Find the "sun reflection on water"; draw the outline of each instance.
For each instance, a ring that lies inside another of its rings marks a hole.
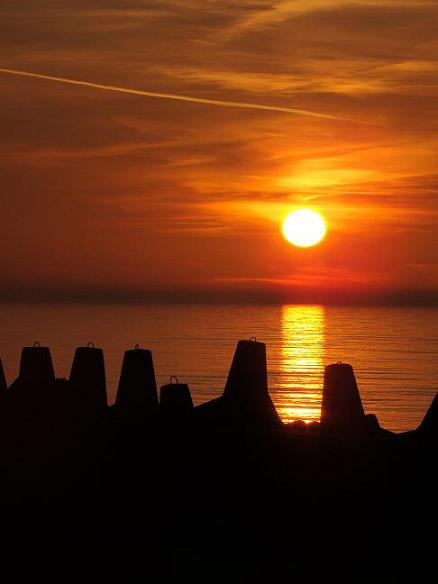
[[[291,422],[297,420],[302,420],[307,423],[319,420],[320,416],[324,362],[325,313],[323,306],[283,306],[281,314],[281,329],[282,333],[281,354],[281,374],[277,388],[276,403],[277,410],[284,422]]]

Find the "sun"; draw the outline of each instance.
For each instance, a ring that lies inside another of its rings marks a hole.
[[[299,209],[289,214],[283,222],[282,227],[283,234],[286,240],[295,245],[304,248],[313,246],[319,243],[324,237],[327,231],[326,222],[320,214],[314,211],[307,209]]]

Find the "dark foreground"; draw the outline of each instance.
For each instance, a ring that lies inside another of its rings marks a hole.
[[[237,347],[223,396],[194,409],[188,386],[176,382],[163,387],[158,400],[151,353],[140,349],[126,352],[115,406],[107,407],[102,350],[89,347],[77,349],[69,381],[56,379],[47,347],[24,348],[19,378],[8,388],[0,370],[0,495],[2,503],[1,549],[4,555],[31,550],[51,564],[54,557],[63,559],[70,570],[98,567],[100,580],[106,571],[122,570],[123,580],[231,582],[276,581],[339,582],[436,582],[436,527],[438,404],[436,397],[420,428],[398,436],[379,427],[376,417],[364,414],[352,367],[340,363],[326,367],[321,424],[281,424],[267,390],[265,345],[254,341],[240,341]]]

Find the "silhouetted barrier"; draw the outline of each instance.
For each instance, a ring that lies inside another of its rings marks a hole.
[[[214,399],[196,407],[196,420],[214,427],[233,430],[245,429],[254,430],[275,429],[283,426],[268,391],[266,345],[253,339],[238,341],[222,397]],[[63,381],[58,387],[63,389],[54,394],[55,375],[49,348],[35,343],[33,347],[23,347],[18,377],[11,386],[12,390],[23,386],[31,391],[33,386],[41,391],[33,392],[34,412],[40,399],[40,409],[62,404],[66,416],[68,403],[77,412],[93,414],[107,412],[106,382],[103,350],[92,345],[77,348],[73,360],[69,382]],[[158,402],[156,381],[151,351],[137,347],[132,350],[125,351],[114,410],[129,419],[145,422],[161,409],[164,414],[171,414],[174,420],[193,410],[194,406],[189,387],[176,381],[162,386]],[[319,427],[326,431],[340,432],[391,433],[380,428],[377,418],[372,414],[365,414],[352,366],[341,362],[327,366],[325,370],[320,423],[311,428],[314,433]],[[417,430],[421,433],[434,433],[438,425],[438,394]],[[8,393],[3,367],[0,360],[0,392]],[[11,401],[18,407],[26,406],[26,398],[16,395]],[[308,427],[295,423],[290,429],[307,433]]]
[[[125,351],[115,405],[118,411],[124,414],[134,416],[147,416],[156,413],[158,406],[158,399],[155,375],[151,351],[137,347],[133,350]]]
[[[337,364],[328,365],[325,370],[321,414],[321,425],[329,429],[336,430],[356,430],[363,427],[365,415],[361,399],[352,366],[344,363],[335,363]]]
[[[282,424],[268,391],[266,344],[254,340],[242,340],[238,342],[225,387],[223,397],[225,407],[244,425],[266,427],[276,426]]]
[[[21,358],[18,378],[11,386],[12,389],[18,385],[27,387],[31,385],[47,385],[55,382],[55,375],[49,348],[40,346],[37,342],[32,346],[23,348]]]
[[[389,545],[394,547],[387,563],[391,575],[382,582],[433,582],[437,575],[422,581],[417,575],[425,556],[435,559],[430,528],[435,523],[434,504],[438,483],[435,474],[438,397],[434,400],[417,432],[395,436],[381,429],[374,415],[365,415],[352,367],[341,363],[326,367],[321,423],[282,425],[269,394],[265,344],[254,341],[238,341],[223,395],[194,409],[189,387],[175,378],[161,388],[159,405],[151,352],[139,349],[125,352],[115,408],[107,408],[103,350],[89,346],[76,349],[69,380],[55,378],[48,348],[27,346],[23,351],[17,391],[5,389],[0,370],[0,494],[3,534],[0,544],[2,551],[11,540],[10,529],[5,527],[5,503],[23,504],[24,514],[14,506],[11,515],[17,534],[11,545],[23,555],[23,538],[27,537],[33,551],[47,531],[51,541],[42,545],[52,561],[56,549],[71,549],[73,564],[76,560],[80,543],[91,557],[100,546],[97,562],[102,566],[100,549],[120,558],[122,548],[128,549],[129,561],[123,562],[123,570],[137,554],[147,581],[168,581],[149,577],[150,558],[157,556],[160,570],[174,555],[177,569],[170,581],[178,580],[189,555],[207,580],[224,582],[231,573],[228,563],[219,579],[215,579],[219,559],[239,557],[255,566],[250,578],[241,582],[259,580],[257,561],[267,562],[263,582],[287,581],[273,570],[288,560],[287,577],[297,574],[297,562],[306,570],[302,580],[348,582],[357,575],[357,568],[375,557],[376,567],[359,582],[372,582],[381,571],[381,558],[374,556],[379,545],[387,558]],[[394,558],[410,557],[417,542],[421,553],[412,579],[394,579]],[[59,520],[55,528],[41,530],[42,521],[47,526],[47,507],[36,521],[28,503],[54,503],[53,510]],[[345,557],[353,557],[355,566],[344,581],[338,578]],[[207,569],[199,560],[203,556],[211,559]],[[321,574],[315,577],[314,563],[321,565]],[[432,552],[425,553],[425,544],[431,544]],[[241,574],[249,575],[244,563]],[[29,517],[26,525],[19,514]],[[333,578],[326,577],[331,566]]]
[[[4,392],[7,388],[7,384],[5,375],[2,362],[0,358],[0,394]]]
[[[242,340],[238,342],[222,397],[198,406],[197,411],[199,421],[225,428],[262,430],[283,426],[268,391],[266,351],[266,344],[258,342],[254,338],[250,340]]]
[[[95,412],[104,411],[107,405],[106,382],[103,350],[95,347],[92,343],[85,347],[79,347],[76,349],[69,379],[74,391],[76,400],[80,407],[91,412]]]
[[[421,433],[433,434],[438,435],[438,392],[434,398],[430,406],[417,430]]]
[[[162,386],[160,392],[160,405],[164,412],[172,415],[179,414],[183,415],[188,413],[192,410],[194,406],[189,387],[187,384],[179,383],[177,378],[173,376],[170,380],[170,383]]]
[[[256,399],[265,399],[267,392],[267,378],[266,347],[264,343],[257,342],[254,338],[254,340],[240,340],[237,345],[227,380],[223,395],[225,399],[232,399],[241,402],[250,402]]]

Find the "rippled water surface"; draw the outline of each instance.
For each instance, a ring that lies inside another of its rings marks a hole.
[[[158,384],[164,384],[172,374],[189,383],[196,404],[221,395],[237,339],[254,337],[267,343],[270,391],[279,412],[285,421],[296,419],[313,420],[319,418],[324,365],[338,361],[350,362],[355,370],[366,412],[375,413],[384,427],[397,431],[412,429],[419,423],[438,389],[438,309],[376,308],[343,308],[316,306],[197,306],[77,305],[0,305],[1,340],[0,351],[8,380],[12,381],[17,373],[21,348],[37,340],[51,348],[57,376],[67,378],[75,347],[91,341],[105,350],[109,401],[114,401],[123,352],[137,344],[153,350]]]

